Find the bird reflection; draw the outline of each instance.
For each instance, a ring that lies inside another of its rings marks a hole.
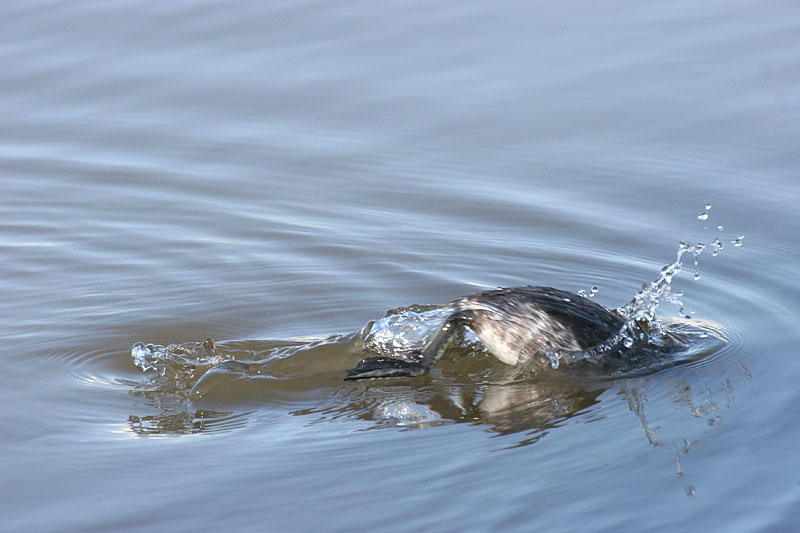
[[[453,423],[467,423],[481,426],[489,431],[503,435],[525,432],[529,435],[521,444],[531,444],[570,418],[585,412],[598,403],[599,398],[609,386],[587,386],[579,381],[553,377],[540,372],[533,376],[528,372],[521,372],[510,369],[505,373],[478,371],[477,375],[490,374],[487,378],[466,384],[456,379],[458,375],[448,372],[455,369],[443,365],[442,371],[428,378],[365,383],[361,387],[358,401],[340,403],[332,402],[318,409],[309,409],[293,413],[305,415],[315,414],[324,418],[339,418],[344,415],[370,423],[371,428],[391,427],[418,429]]]

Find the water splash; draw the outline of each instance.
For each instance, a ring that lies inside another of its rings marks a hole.
[[[446,318],[455,310],[451,307],[427,306],[415,305],[391,310],[381,319],[376,321],[370,329],[365,341],[365,347],[370,351],[379,355],[396,357],[423,349],[426,343]]]
[[[210,337],[199,343],[171,344],[166,346],[136,342],[131,349],[131,356],[135,365],[143,372],[156,371],[161,377],[171,373],[175,379],[190,378],[198,372],[203,372],[209,368],[231,358],[229,354],[217,353],[214,341]]]
[[[675,341],[674,336],[656,316],[656,311],[663,300],[679,307],[680,317],[691,320],[694,310],[686,311],[682,291],[673,291],[672,280],[683,270],[686,254],[691,257],[694,281],[700,279],[699,268],[699,259],[703,252],[710,248],[713,256],[717,256],[723,249],[723,242],[716,237],[709,246],[701,242],[691,244],[680,240],[675,260],[663,267],[655,280],[644,284],[629,303],[615,310],[626,321],[619,333],[613,338],[594,349],[587,352],[583,357],[590,357],[623,347],[627,349],[644,346],[662,347]],[[709,218],[708,212],[711,208],[711,204],[706,204],[705,209],[697,218],[704,221]],[[742,245],[743,234],[731,241],[737,248]],[[722,231],[724,226],[719,225],[717,230]]]
[[[661,348],[672,341],[665,324],[657,318],[656,311],[663,300],[679,306],[681,315],[685,318],[691,318],[691,313],[687,314],[684,307],[682,291],[673,291],[671,285],[674,278],[683,268],[684,255],[691,254],[695,272],[694,280],[700,278],[697,270],[699,257],[707,247],[703,243],[691,244],[681,241],[674,261],[663,267],[655,280],[644,284],[629,303],[615,310],[626,321],[619,333],[610,340],[587,352],[583,357],[587,358],[623,348],[628,349],[647,345]]]

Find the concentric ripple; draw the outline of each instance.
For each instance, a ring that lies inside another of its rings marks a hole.
[[[159,414],[130,417],[131,429],[141,435],[195,433],[203,431],[232,429],[243,422],[234,414],[245,405],[282,406],[295,415],[315,415],[324,419],[353,418],[384,426],[419,428],[446,423],[481,421],[503,432],[545,428],[596,403],[600,393],[623,379],[634,379],[682,367],[700,370],[716,361],[737,357],[742,334],[710,321],[695,319],[684,309],[682,292],[672,290],[672,280],[682,271],[685,256],[691,257],[697,275],[698,257],[709,248],[718,253],[722,246],[680,243],[675,260],[663,267],[654,282],[644,284],[629,303],[615,310],[626,322],[615,337],[583,353],[550,353],[544,361],[529,360],[512,367],[496,362],[470,331],[450,350],[429,375],[421,378],[396,379],[355,385],[344,383],[341,378],[365,353],[399,358],[423,347],[452,309],[446,306],[416,305],[389,310],[383,318],[370,322],[357,332],[320,339],[235,341],[215,342],[211,339],[172,345],[134,343],[130,359],[147,377],[131,391],[161,410]],[[664,301],[679,307],[680,317],[660,319],[655,312]],[[590,298],[599,290],[593,286],[591,292],[579,291],[580,296]],[[212,406],[198,411],[198,405]]]

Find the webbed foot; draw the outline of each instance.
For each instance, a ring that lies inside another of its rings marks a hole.
[[[387,357],[369,357],[361,360],[356,367],[347,371],[347,376],[344,380],[353,380],[377,378],[400,377],[414,377],[423,375],[428,372],[428,368],[423,364],[419,362],[415,362],[402,359]]]

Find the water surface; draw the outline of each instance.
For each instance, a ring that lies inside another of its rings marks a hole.
[[[251,530],[464,529],[785,531],[800,522],[797,331],[800,135],[800,16],[794,2],[542,3],[482,3],[168,2],[129,2],[4,2],[0,38],[0,210],[2,385],[0,528],[10,530],[139,530],[223,527]],[[465,345],[423,379],[344,383],[373,324],[391,310],[413,305],[438,306],[485,287],[536,284],[592,293],[595,301],[612,308],[624,305],[672,259],[680,241],[708,244],[696,269],[689,256],[670,287],[684,305],[662,301],[657,314],[714,324],[724,341],[678,365],[603,380],[568,378],[558,370],[528,378]],[[198,345],[208,338],[235,362],[205,361],[191,377],[138,369],[130,355],[133,344]]]

